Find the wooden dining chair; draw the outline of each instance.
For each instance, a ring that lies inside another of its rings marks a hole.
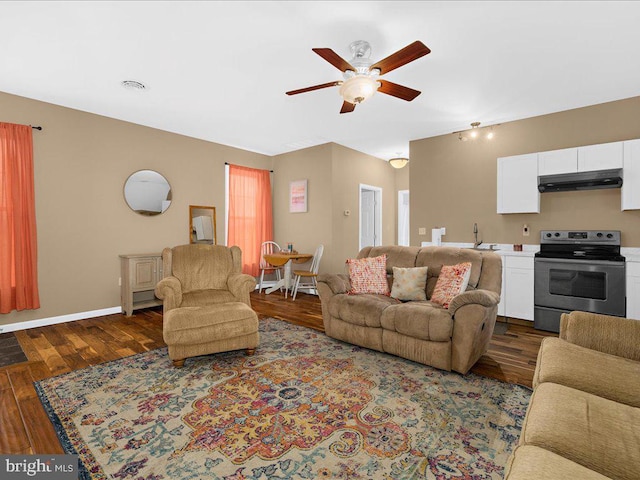
[[[267,263],[264,257],[266,255],[277,253],[281,251],[280,246],[276,242],[272,241],[264,241],[261,246],[260,269],[259,294],[263,288],[263,284],[264,276],[265,272],[270,273],[275,273],[278,282],[282,278],[281,275],[282,267],[275,266]]]
[[[323,254],[324,247],[321,243],[317,248],[312,260],[310,270],[293,270],[294,278],[293,294],[292,298],[294,302],[299,288],[306,288],[313,289],[317,296],[317,279],[320,261]]]

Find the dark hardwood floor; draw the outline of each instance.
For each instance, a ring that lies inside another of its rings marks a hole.
[[[7,454],[64,453],[33,386],[34,381],[164,346],[162,335],[162,308],[157,307],[138,311],[131,318],[119,314],[14,332],[29,361],[0,368],[0,453]],[[472,369],[474,373],[521,385],[531,386],[538,349],[543,338],[552,334],[535,330],[529,326],[508,323],[505,334],[494,334],[489,350]],[[323,331],[320,302],[316,296],[300,294],[294,303],[279,292],[270,295],[252,293],[252,305],[262,318],[271,317]]]

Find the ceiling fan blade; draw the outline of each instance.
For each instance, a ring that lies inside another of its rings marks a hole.
[[[407,87],[384,80],[379,80],[381,85],[378,89],[378,92],[384,93],[407,101],[411,101],[421,94],[421,92]]]
[[[346,101],[344,101],[342,107],[340,111],[340,114],[353,112],[355,109],[356,105]]]
[[[286,92],[287,95],[294,95],[307,92],[321,89],[340,85],[343,82],[337,81],[333,81],[335,82],[331,82],[323,84],[313,86],[291,91]]]
[[[432,51],[420,41],[417,41],[400,50],[380,61],[370,67],[370,70],[379,69],[381,75],[385,74],[425,55],[426,55]]]
[[[357,70],[352,66],[345,60],[337,54],[332,50],[328,48],[313,48],[312,50],[328,62],[338,69],[343,72],[350,70],[355,72]]]

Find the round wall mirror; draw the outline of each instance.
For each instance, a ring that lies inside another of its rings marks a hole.
[[[149,216],[159,215],[168,209],[171,203],[171,186],[165,177],[156,171],[150,170],[140,170],[129,176],[124,185],[124,197],[129,207],[134,211],[142,215]]]

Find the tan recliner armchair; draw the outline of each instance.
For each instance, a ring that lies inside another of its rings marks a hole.
[[[259,343],[258,317],[251,307],[249,294],[256,287],[256,281],[252,276],[241,273],[241,251],[237,246],[231,247],[212,245],[190,244],[164,249],[162,253],[164,277],[156,286],[155,293],[163,302],[163,337],[168,346],[169,356],[177,368],[183,366],[186,358],[233,350],[246,349],[248,355],[252,355]]]

